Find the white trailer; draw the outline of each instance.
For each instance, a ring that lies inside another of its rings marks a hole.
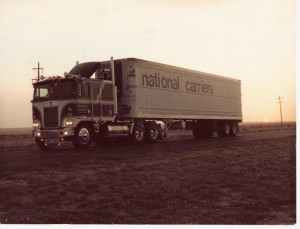
[[[108,138],[118,136],[127,136],[136,143],[149,142],[155,142],[165,136],[169,127],[174,123],[182,123],[184,128],[189,127],[193,129],[193,134],[196,138],[205,137],[211,137],[215,130],[220,137],[236,136],[238,129],[238,123],[242,121],[241,88],[241,81],[234,79],[143,60],[135,58],[122,59],[98,62],[90,62],[76,65],[64,78],[48,79],[34,83],[35,92],[33,102],[34,128],[33,133],[39,146],[44,149],[52,146],[51,142],[58,144],[65,140],[71,140],[76,147],[86,147],[93,141],[101,145]]]

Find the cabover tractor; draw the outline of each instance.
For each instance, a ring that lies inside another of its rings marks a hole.
[[[33,82],[34,93],[32,102],[33,120],[33,135],[38,146],[42,149],[47,149],[61,145],[65,141],[72,141],[75,148],[87,148],[93,141],[98,145],[103,145],[110,139],[124,138],[133,143],[138,144],[145,142],[155,143],[167,136],[168,129],[175,123],[179,123],[184,128],[191,128],[195,138],[211,138],[215,130],[219,137],[229,137],[236,136],[238,129],[238,123],[242,121],[241,98],[241,84],[240,80],[210,74],[134,58],[130,58],[114,60],[112,57],[110,61],[90,62],[77,64],[63,77],[58,76],[45,78],[41,77]]]

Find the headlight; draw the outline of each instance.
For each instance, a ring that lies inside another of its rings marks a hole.
[[[40,128],[40,122],[36,120],[34,120],[33,123],[33,128]]]
[[[73,125],[73,121],[71,120],[66,120],[65,123],[66,126],[72,126]]]

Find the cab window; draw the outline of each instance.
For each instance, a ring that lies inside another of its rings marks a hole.
[[[85,99],[89,99],[89,89],[88,84],[84,83],[80,83],[79,85],[78,83],[78,96],[81,98]]]

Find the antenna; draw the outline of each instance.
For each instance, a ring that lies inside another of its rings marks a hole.
[[[33,70],[38,70],[38,82],[40,79],[40,70],[42,70],[44,69],[40,67],[40,63],[38,61],[38,67],[37,68],[33,68]]]
[[[278,102],[277,102],[280,106],[280,111],[281,121],[281,125],[283,125],[282,114],[282,108],[281,104],[284,103],[280,100],[283,99],[280,95],[278,98]]]

